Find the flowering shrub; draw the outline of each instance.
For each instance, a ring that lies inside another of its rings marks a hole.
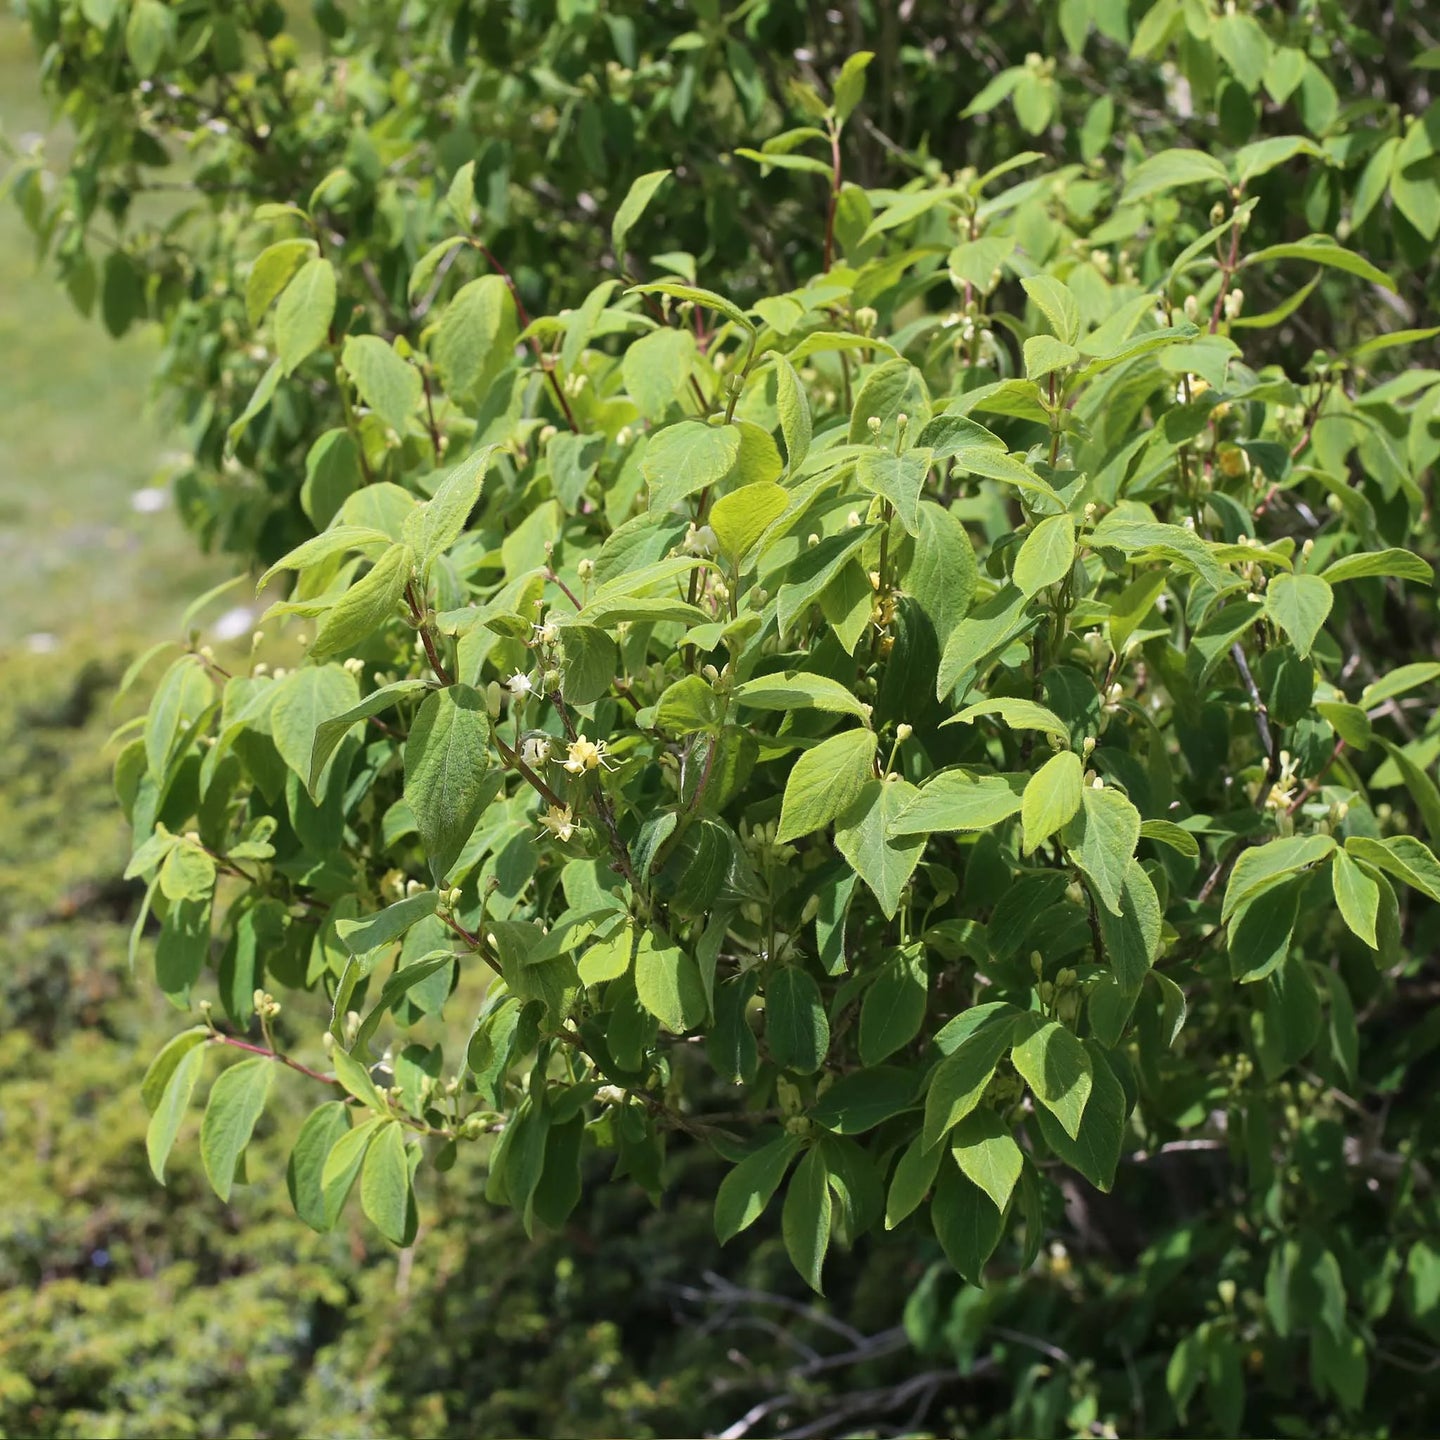
[[[195,640],[170,664],[116,764],[165,993],[204,1014],[158,1055],[146,1081],[151,1165],[160,1178],[209,1056],[226,1054],[199,1131],[206,1173],[227,1198],[273,1084],[328,1086],[288,1166],[294,1208],[316,1230],[332,1227],[351,1196],[396,1245],[417,1237],[416,1169],[480,1148],[489,1200],[553,1230],[580,1204],[591,1154],[658,1198],[676,1136],[710,1146],[732,1165],[714,1200],[717,1233],[730,1240],[775,1206],[792,1265],[818,1291],[832,1246],[926,1228],[963,1278],[1034,1263],[1063,1190],[1113,1188],[1122,1157],[1193,1145],[1231,1150],[1273,1239],[1262,1298],[1235,1298],[1174,1348],[1166,1384],[1180,1413],[1203,1383],[1220,1428],[1236,1426],[1256,1334],[1307,1335],[1315,1387],[1354,1409],[1366,1389],[1366,1240],[1331,1248],[1281,1182],[1321,1171],[1362,1079],[1358,1019],[1415,975],[1440,895],[1440,804],[1414,705],[1434,684],[1424,520],[1440,385],[1403,357],[1435,332],[1395,323],[1397,278],[1334,238],[1330,198],[1292,207],[1286,189],[1345,163],[1312,136],[1332,128],[1314,62],[1228,10],[1210,37],[1253,103],[1274,69],[1297,68],[1310,130],[1200,148],[1131,144],[1107,172],[1025,151],[861,185],[844,168],[872,57],[847,59],[827,89],[792,87],[797,126],[737,156],[760,167],[824,177],[809,244],[766,276],[666,248],[671,170],[640,173],[612,209],[609,273],[555,314],[534,314],[491,237],[477,162],[435,167],[391,208],[416,231],[383,252],[384,271],[345,232],[360,162],[231,214],[247,251],[219,292],[247,315],[217,342],[254,393],[204,414],[204,449],[226,434],[234,472],[263,456],[287,504],[266,513],[294,543],[260,577],[272,602],[252,658],[230,667]],[[1031,63],[1007,69],[970,108],[983,113],[1008,96],[1027,131],[1056,75]],[[1431,220],[1412,184],[1414,126],[1364,197]],[[1440,1257],[1420,1239],[1404,1255],[1418,1317],[1433,1316]],[[323,995],[331,1015],[322,1045],[291,1025],[290,993]],[[1146,17],[1155,47],[1189,22],[1164,3]]]

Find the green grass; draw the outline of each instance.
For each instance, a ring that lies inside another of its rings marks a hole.
[[[49,266],[37,263],[34,243],[11,200],[0,204],[0,612],[0,654],[41,632],[62,640],[172,634],[187,599],[222,576],[215,562],[202,559],[169,508],[154,514],[136,513],[131,498],[142,487],[166,484],[165,438],[150,411],[148,382],[158,347],[153,330],[134,331],[118,342],[72,307]],[[12,141],[36,131],[63,147],[64,131],[52,123],[36,83],[30,37],[8,10],[0,12],[0,125]]]

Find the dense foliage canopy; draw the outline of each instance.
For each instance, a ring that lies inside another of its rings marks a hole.
[[[1031,21],[940,3],[850,8],[841,26],[796,5],[366,3],[316,6],[300,25],[279,5],[30,0],[45,73],[79,136],[59,184],[22,154],[11,187],[77,300],[116,333],[148,316],[167,337],[160,382],[191,442],[179,497],[198,535],[242,554],[276,594],[251,655],[217,657],[198,629],[168,658],[141,657],[151,707],[122,735],[117,770],[159,988],[198,1018],[160,1051],[145,1082],[151,1167],[161,1179],[197,1088],[211,1076],[198,1147],[217,1196],[228,1200],[271,1092],[309,1087],[318,1099],[288,1161],[293,1206],[316,1231],[334,1227],[350,1197],[395,1245],[412,1245],[425,1215],[425,1175],[482,1156],[485,1195],[535,1233],[562,1229],[593,1186],[622,1183],[660,1198],[696,1145],[727,1162],[713,1217],[721,1240],[776,1222],[795,1270],[820,1292],[840,1247],[942,1256],[910,1301],[914,1343],[973,1365],[1001,1311],[1070,1284],[1062,1235],[1106,1270],[1123,1348],[1052,1380],[1021,1352],[998,1433],[1104,1425],[1312,1428],[1338,1410],[1391,1434],[1425,1414],[1425,1385],[1370,1386],[1376,1366],[1433,1373],[1440,1293],[1427,1071],[1440,862],[1429,477],[1440,448],[1440,371],[1422,368],[1440,194],[1424,35],[1395,10],[1067,0]],[[1164,1293],[1182,1273],[1203,1296],[1177,1324]]]

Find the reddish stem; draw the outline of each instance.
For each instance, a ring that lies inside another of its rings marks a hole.
[[[326,1084],[338,1084],[334,1077],[312,1069],[279,1052],[216,1031],[212,1033],[210,1041],[270,1059],[308,1077]]]

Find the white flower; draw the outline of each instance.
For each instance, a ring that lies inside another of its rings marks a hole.
[[[512,697],[516,699],[522,699],[533,691],[533,683],[529,676],[518,670],[506,680],[506,685]]]
[[[543,735],[534,735],[527,738],[522,745],[522,760],[533,769],[544,765],[550,757],[551,749],[550,739]]]
[[[576,827],[574,817],[570,807],[551,806],[546,814],[540,817],[540,827],[562,843],[568,841],[574,835]]]
[[[592,742],[582,733],[575,741],[569,744],[564,768],[572,775],[582,775],[587,771],[603,766],[611,768],[606,758],[606,743],[602,740]]]

